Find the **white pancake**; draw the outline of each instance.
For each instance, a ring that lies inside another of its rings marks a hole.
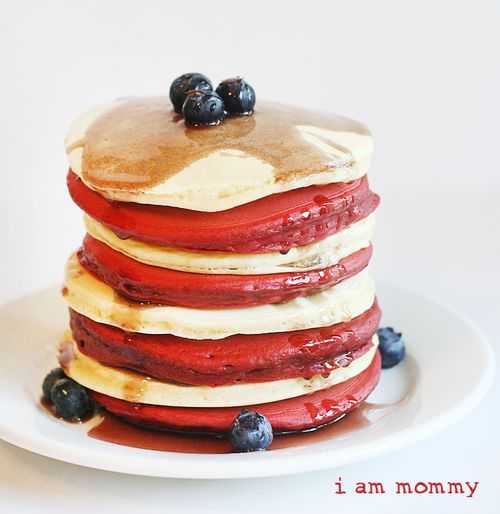
[[[79,263],[76,255],[72,255],[67,263],[65,281],[65,298],[71,308],[95,321],[115,326],[129,331],[153,334],[170,334],[191,339],[220,339],[236,334],[256,334],[298,330],[331,325],[342,322],[348,321],[369,309],[373,303],[375,297],[374,284],[366,269],[360,273],[316,295],[298,298],[286,303],[229,309],[214,309],[210,310],[158,305],[144,305],[128,302],[115,293],[113,289],[85,270]]]
[[[193,210],[211,212],[225,210],[276,193],[313,185],[320,185],[337,182],[348,182],[364,176],[369,168],[373,147],[372,137],[366,128],[353,120],[350,131],[346,126],[345,117],[338,124],[338,130],[330,130],[307,124],[297,124],[292,127],[309,147],[325,154],[325,159],[332,163],[327,170],[310,170],[306,173],[291,174],[288,178],[277,175],[272,164],[242,150],[231,148],[222,148],[189,164],[180,172],[151,187],[136,187],[131,190],[98,186],[87,180],[83,171],[83,158],[87,132],[95,121],[130,99],[122,99],[108,104],[99,106],[76,119],[70,128],[65,140],[66,151],[71,169],[90,187],[109,199],[121,201],[179,207]],[[179,130],[184,130],[184,120],[179,120]],[[216,127],[204,130],[218,130]],[[245,149],[243,137],[242,148]]]
[[[371,215],[326,238],[308,245],[292,248],[284,255],[279,252],[248,254],[208,251],[194,251],[145,243],[132,238],[122,239],[117,236],[107,227],[86,215],[84,219],[87,232],[96,239],[106,244],[115,250],[145,264],[192,273],[245,275],[266,274],[304,271],[322,269],[336,264],[343,258],[369,246],[374,231],[375,215]]]
[[[374,346],[366,353],[346,366],[335,369],[326,377],[316,375],[310,379],[298,378],[280,380],[268,382],[227,385],[214,387],[208,386],[195,386],[163,382],[138,373],[104,365],[81,353],[74,342],[70,340],[63,341],[60,348],[61,360],[67,374],[77,382],[94,391],[123,400],[154,405],[186,407],[225,407],[261,404],[300,396],[324,389],[345,381],[359,374],[369,366],[376,352],[378,342],[376,334],[373,338]]]

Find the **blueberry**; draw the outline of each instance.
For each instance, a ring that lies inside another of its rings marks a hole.
[[[196,126],[218,125],[225,118],[226,114],[224,103],[218,94],[211,92],[195,91],[189,92],[183,105],[182,111],[187,125]]]
[[[198,90],[207,92],[211,92],[213,89],[211,82],[207,77],[199,73],[186,73],[176,78],[172,83],[170,89],[170,99],[174,107],[175,112],[180,113],[182,112],[182,107],[186,98],[187,93],[192,90]]]
[[[382,359],[382,368],[385,369],[392,368],[403,360],[406,352],[402,334],[394,331],[393,327],[386,327],[378,329],[377,333],[379,340],[379,348]]]
[[[252,114],[256,100],[255,92],[252,86],[249,84],[241,77],[226,79],[220,83],[216,90],[223,100],[229,114],[247,115]]]
[[[56,381],[62,378],[65,378],[66,376],[62,368],[58,367],[53,369],[48,373],[43,382],[42,386],[43,396],[46,400],[50,400],[50,394],[52,387]]]
[[[249,452],[263,450],[267,449],[273,440],[273,432],[272,427],[268,419],[264,416],[254,411],[242,410],[238,416],[234,420],[230,430],[229,437],[232,447],[235,452]]]
[[[51,390],[50,396],[55,408],[56,414],[66,420],[79,420],[90,414],[93,408],[93,404],[89,396],[87,391],[84,387],[72,380],[67,378],[63,378],[56,381]]]

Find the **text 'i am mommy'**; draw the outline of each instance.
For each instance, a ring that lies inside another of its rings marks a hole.
[[[341,476],[334,484],[334,493],[338,495],[351,494],[368,494],[372,495],[377,494],[416,495],[460,495],[471,499],[477,491],[479,481],[418,481],[414,482],[406,481],[396,481],[389,484],[378,481],[362,481],[356,482],[351,486],[346,485],[343,481]]]

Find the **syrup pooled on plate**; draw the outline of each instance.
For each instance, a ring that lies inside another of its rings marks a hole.
[[[232,152],[243,159],[250,157],[258,159],[272,166],[276,182],[289,181],[294,178],[355,164],[355,145],[362,139],[369,138],[369,132],[362,124],[340,116],[323,114],[267,102],[258,102],[253,116],[230,117],[216,127],[190,128],[185,125],[183,118],[172,110],[167,97],[139,97],[120,100],[91,123],[82,139],[71,144],[67,149],[68,153],[78,148],[82,148],[82,177],[91,187],[135,191],[154,187],[180,172],[194,162],[220,151]]]
[[[227,439],[204,435],[179,433],[146,429],[130,424],[105,411],[101,422],[89,430],[88,437],[120,445],[143,449],[183,453],[216,454],[231,453],[231,445]],[[345,436],[370,426],[384,417],[392,411],[394,404],[377,404],[366,402],[352,412],[341,417],[337,420],[321,427],[308,431],[280,435],[276,435],[268,451],[286,448],[303,446]]]

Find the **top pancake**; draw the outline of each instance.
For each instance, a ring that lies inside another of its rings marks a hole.
[[[209,212],[225,210],[271,194],[316,184],[351,181],[364,175],[368,168],[373,146],[371,135],[364,125],[343,117],[318,113],[273,103],[259,102],[253,116],[228,118],[220,126],[203,128],[187,128],[182,117],[173,111],[167,97],[139,97],[118,100],[95,109],[77,119],[71,126],[65,142],[71,168],[82,178],[86,185],[113,200],[178,207]]]

